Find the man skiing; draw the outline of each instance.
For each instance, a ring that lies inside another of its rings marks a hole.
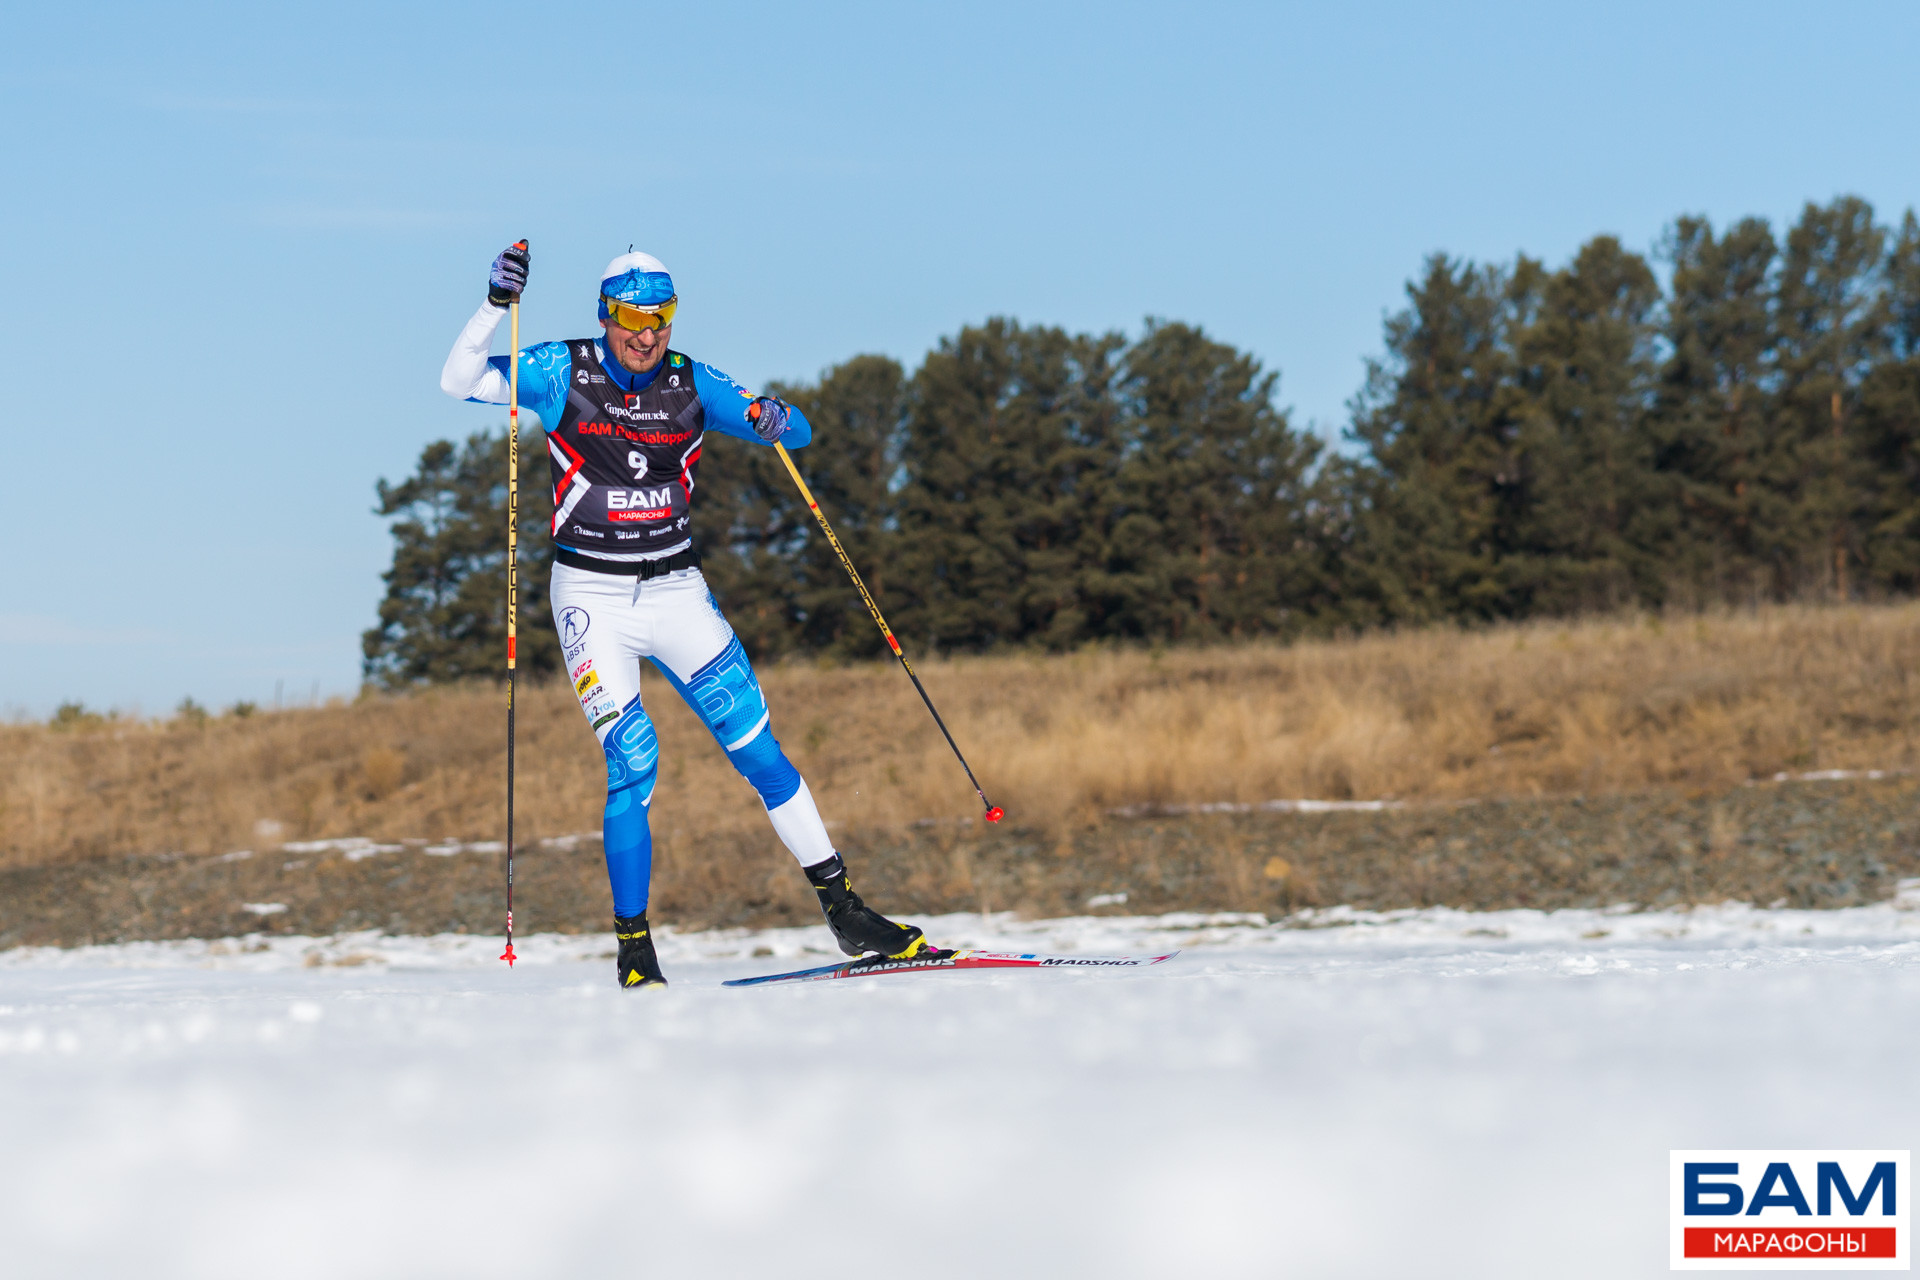
[[[921,928],[896,924],[868,907],[853,890],[804,781],[776,741],[757,676],[700,572],[690,510],[707,429],[759,444],[808,444],[812,427],[800,410],[773,397],[754,396],[723,373],[669,348],[678,295],[666,267],[650,255],[630,252],[611,261],[601,279],[598,314],[603,336],[538,344],[520,352],[519,403],[538,415],[547,433],[554,497],[551,603],[569,680],[605,753],[608,775],[603,840],[614,905],[618,980],[625,987],[665,986],[646,919],[651,865],[648,815],[657,776],[657,739],[641,701],[639,659],[648,658],[711,730],[729,759],[760,795],[776,833],[806,872],[840,948],[848,955],[913,956],[926,946]],[[504,404],[509,400],[508,357],[489,357],[495,330],[526,284],[530,255],[517,245],[495,257],[486,301],[462,330],[444,366],[440,385],[449,395],[479,403]]]

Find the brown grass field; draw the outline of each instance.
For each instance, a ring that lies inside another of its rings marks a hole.
[[[1840,608],[1788,607],[1672,619],[1650,617],[1377,635],[1333,641],[1160,651],[1091,650],[1064,656],[1020,654],[928,660],[918,669],[992,798],[1031,841],[1061,850],[1119,822],[1112,810],[1303,797],[1437,802],[1663,794],[1716,797],[1782,772],[1913,767],[1920,605]],[[223,854],[327,837],[500,839],[504,823],[504,700],[500,689],[469,686],[274,713],[0,727],[0,869],[49,868],[133,855]],[[848,848],[906,847],[921,832],[982,826],[970,788],[903,675],[891,663],[848,666],[784,664],[762,670],[776,732],[808,780],[833,831]],[[653,810],[661,899],[764,898],[769,876],[792,875],[753,793],[666,684],[649,672],[642,689],[661,732],[661,781]],[[523,688],[519,712],[517,829],[522,841],[598,829],[603,773],[599,751],[567,687]]]

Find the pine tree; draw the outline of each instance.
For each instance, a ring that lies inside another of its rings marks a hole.
[[[1425,622],[1454,617],[1489,618],[1514,614],[1516,605],[1500,575],[1501,560],[1512,538],[1520,471],[1516,450],[1525,404],[1511,347],[1513,330],[1528,317],[1542,272],[1525,258],[1513,272],[1432,256],[1419,280],[1408,284],[1409,307],[1386,321],[1386,357],[1368,361],[1367,382],[1355,402],[1349,439],[1365,448],[1365,459],[1349,476],[1357,530],[1346,580],[1354,617],[1363,621]]]
[[[1674,268],[1665,331],[1669,351],[1650,421],[1657,481],[1655,510],[1665,514],[1658,540],[1669,562],[1667,593],[1698,599],[1746,598],[1767,588],[1763,533],[1782,521],[1781,505],[1766,481],[1777,341],[1772,316],[1773,273],[1779,249],[1765,221],[1748,217],[1717,238],[1705,217],[1681,217],[1669,231],[1663,247]]]
[[[1768,549],[1781,593],[1823,587],[1842,601],[1852,595],[1850,565],[1859,558],[1858,485],[1850,464],[1854,451],[1847,437],[1847,424],[1856,412],[1860,387],[1883,350],[1886,326],[1879,277],[1886,237],[1867,202],[1849,195],[1823,208],[1809,204],[1785,240],[1775,307],[1780,385],[1775,401],[1766,482],[1783,500],[1783,521],[1770,532]]]
[[[368,680],[390,687],[481,677],[505,678],[507,436],[504,430],[471,435],[462,447],[440,440],[424,448],[416,473],[397,486],[379,480],[377,515],[398,518],[392,526],[395,548],[377,626],[363,633],[363,672]],[[517,666],[524,674],[543,675],[559,670],[559,646],[552,627],[548,590],[551,562],[543,455],[537,428],[524,432],[521,453]]]
[[[1652,458],[1646,420],[1652,399],[1658,284],[1645,259],[1624,250],[1616,238],[1601,235],[1582,247],[1572,263],[1542,280],[1513,336],[1519,388],[1525,395],[1513,447],[1512,480],[1502,488],[1512,512],[1499,575],[1514,613],[1557,613],[1612,608],[1659,595],[1659,574],[1651,539]],[[1516,290],[1524,286],[1525,267],[1516,272]]]
[[[1856,416],[1849,433],[1854,445],[1854,480],[1860,491],[1861,555],[1869,581],[1882,590],[1910,594],[1920,591],[1920,223],[1909,209],[1901,223],[1884,266],[1884,356],[1860,382]]]
[[[1112,462],[1113,381],[1123,340],[1117,335],[1073,336],[1057,328],[1023,328],[1011,320],[995,319],[941,342],[915,375],[901,460],[908,480],[900,493],[899,590],[901,628],[943,647],[983,648],[1030,638],[1053,647],[1071,646],[1097,633],[1083,593],[1083,566],[1099,557]]]
[[[1119,390],[1123,409],[1116,471],[1107,508],[1106,564],[1094,567],[1084,594],[1101,604],[1093,611],[1101,635],[1195,640],[1298,631],[1310,615],[1330,604],[1327,576],[1314,538],[1315,490],[1310,476],[1322,445],[1292,428],[1273,400],[1278,375],[1263,371],[1258,361],[1186,324],[1150,323],[1143,338],[1125,353]]]

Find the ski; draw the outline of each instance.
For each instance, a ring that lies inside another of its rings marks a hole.
[[[929,950],[913,957],[898,960],[870,957],[796,971],[729,980],[722,984],[729,987],[747,987],[793,982],[819,981],[885,974],[941,970],[1000,969],[1135,968],[1157,965],[1178,955],[1178,951],[1152,956],[1071,956],[1024,953],[1004,953],[967,949],[951,950]]]

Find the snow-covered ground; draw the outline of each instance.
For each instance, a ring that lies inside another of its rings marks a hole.
[[[526,937],[516,971],[496,962],[499,940],[467,937],[237,940],[0,952],[0,1274],[66,1277],[835,1277],[1648,1276],[1666,1274],[1666,1152],[1671,1148],[1920,1146],[1920,881],[1892,904],[1826,913],[1719,907],[1688,912],[1321,912],[1272,923],[1243,915],[1019,921],[958,915],[931,922],[942,941],[1004,950],[1184,954],[1148,971],[941,973],[727,991],[721,979],[825,961],[824,929],[661,936],[670,989],[636,995],[615,989],[607,938]]]

